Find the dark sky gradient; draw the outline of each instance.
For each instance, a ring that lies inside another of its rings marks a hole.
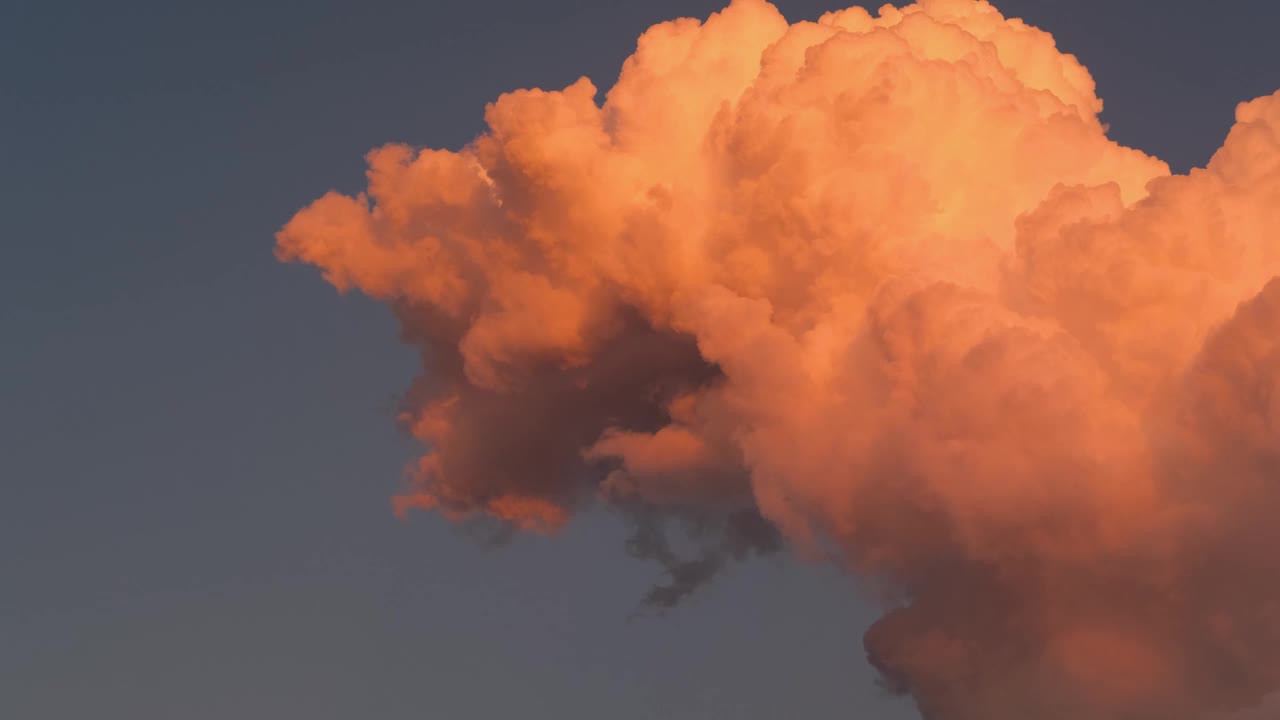
[[[394,429],[390,410],[417,362],[385,308],[358,297],[341,298],[309,268],[279,265],[272,257],[273,233],[292,213],[330,188],[360,190],[365,150],[389,140],[455,148],[479,133],[484,102],[519,86],[563,87],[584,73],[606,89],[645,26],[678,15],[705,16],[721,3],[665,0],[473,0],[469,2],[72,2],[9,0],[0,11],[0,658],[0,718],[189,719],[444,719],[911,718],[909,705],[883,697],[862,660],[861,633],[874,614],[836,572],[779,560],[738,567],[665,620],[626,621],[657,570],[624,557],[621,526],[601,511],[582,518],[560,538],[523,537],[492,551],[430,514],[395,521],[388,502],[415,447]],[[1181,171],[1206,161],[1230,127],[1235,103],[1280,88],[1280,3],[1258,0],[1225,3],[1007,0],[998,6],[1050,31],[1094,72],[1115,138],[1158,155]],[[796,0],[778,3],[791,20],[815,17],[836,3]]]

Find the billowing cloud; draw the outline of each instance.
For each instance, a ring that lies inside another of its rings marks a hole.
[[[1240,104],[1234,128],[1206,168],[1172,176],[1164,162],[1108,140],[1090,73],[1047,34],[975,0],[929,0],[874,16],[856,7],[792,25],[763,0],[739,0],[704,22],[680,19],[648,29],[605,97],[585,78],[560,91],[518,90],[487,106],[488,131],[458,152],[388,145],[370,153],[367,194],[328,194],[297,214],[278,235],[278,257],[316,265],[339,290],[356,289],[391,305],[424,366],[403,404],[403,421],[427,448],[398,507],[434,509],[454,520],[490,516],[517,528],[553,533],[589,502],[613,503],[636,525],[633,554],[663,563],[671,577],[648,601],[669,607],[730,559],[779,547],[839,564],[882,588],[887,612],[865,637],[869,657],[891,687],[912,695],[928,720],[1167,720],[1259,712],[1280,677],[1280,363],[1280,96]],[[692,559],[676,554],[661,528],[682,524],[698,549]]]

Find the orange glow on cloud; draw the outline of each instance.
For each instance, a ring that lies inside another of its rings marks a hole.
[[[720,518],[717,562],[682,566],[690,588],[725,558],[745,554],[763,527],[776,527],[798,554],[828,559],[876,581],[898,599],[866,636],[869,657],[893,688],[911,693],[929,720],[1223,718],[1262,710],[1280,681],[1280,313],[1280,93],[1239,105],[1236,124],[1207,167],[1173,176],[1163,162],[1107,139],[1091,75],[1047,35],[979,0],[928,0],[873,16],[857,7],[792,25],[763,0],[739,0],[704,22],[680,19],[648,29],[604,99],[585,77],[561,91],[516,90],[486,107],[487,132],[457,152],[389,145],[369,153],[368,192],[352,198],[331,192],[297,214],[278,235],[277,256],[317,266],[339,290],[357,289],[392,306],[425,368],[404,402],[404,422],[428,448],[397,508],[433,508],[456,520],[487,515],[529,531],[554,532],[591,499],[654,512]],[[639,555],[675,562],[657,541]]]

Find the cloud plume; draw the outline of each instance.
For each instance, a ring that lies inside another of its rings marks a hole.
[[[369,153],[368,192],[353,197],[330,193],[297,214],[277,236],[277,256],[318,266],[332,285],[386,301],[401,321],[403,339],[422,349],[423,371],[404,399],[401,420],[427,446],[397,507],[433,509],[453,520],[490,516],[519,529],[553,533],[590,502],[612,503],[636,524],[632,554],[662,563],[671,578],[648,599],[657,608],[672,605],[729,559],[779,548],[842,565],[882,590],[886,612],[865,637],[868,656],[889,687],[912,696],[927,720],[1153,720],[1249,717],[1272,706],[1280,681],[1280,362],[1280,92],[1239,105],[1231,133],[1206,167],[1175,176],[1162,161],[1107,139],[1091,75],[1046,34],[978,0],[929,0],[872,15],[856,7],[792,25],[763,0],[738,0],[704,22],[684,18],[649,28],[604,97],[586,77],[560,91],[516,90],[485,108],[487,131],[458,152],[388,145]],[[678,556],[662,531],[670,520],[689,528],[695,556]]]

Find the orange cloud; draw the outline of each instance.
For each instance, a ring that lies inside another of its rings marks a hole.
[[[680,19],[647,30],[604,100],[585,77],[562,91],[518,90],[486,108],[488,131],[458,152],[389,146],[370,152],[367,195],[327,195],[296,215],[278,235],[277,256],[318,266],[333,285],[387,301],[423,357],[423,372],[404,400],[403,421],[428,448],[397,508],[435,508],[454,520],[487,515],[520,528],[552,533],[593,498],[620,506],[638,518],[635,554],[662,562],[674,580],[649,599],[661,607],[678,600],[728,559],[774,548],[774,527],[797,553],[826,558],[889,587],[897,601],[865,639],[871,662],[931,720],[1216,718],[1255,711],[1280,684],[1280,491],[1280,263],[1280,93],[1240,105],[1235,127],[1206,168],[1174,176],[1161,161],[1107,139],[1090,73],[1047,34],[976,0],[929,0],[872,15],[856,7],[792,25],[763,0],[739,0],[704,22]],[[684,518],[706,555],[682,561],[660,537],[662,516]]]

